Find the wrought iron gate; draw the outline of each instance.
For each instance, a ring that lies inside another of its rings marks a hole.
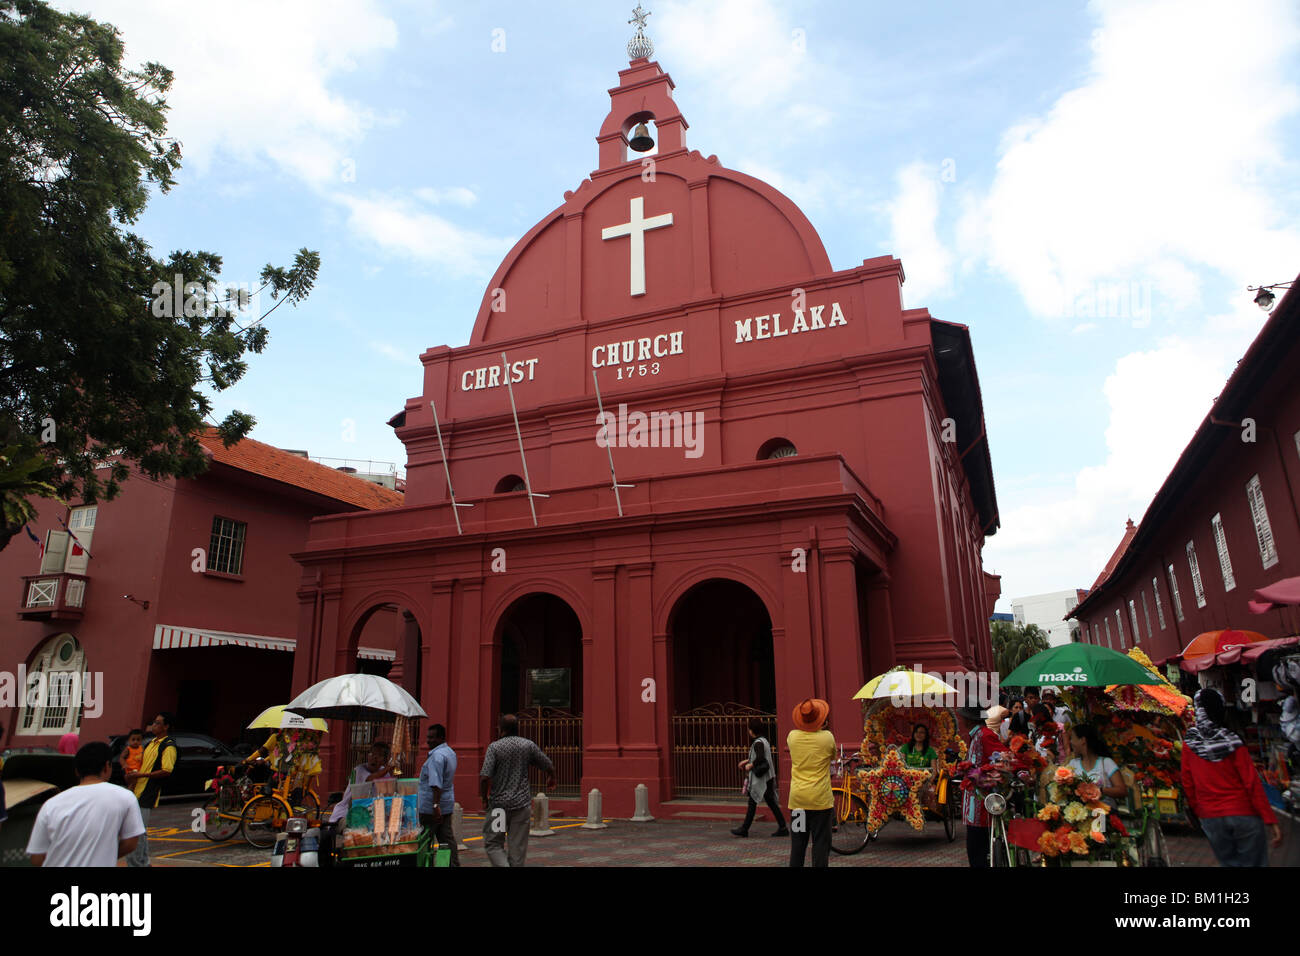
[[[773,739],[776,732],[776,715],[736,703],[712,703],[671,717],[672,733],[672,759],[675,797],[734,800],[740,798],[743,776],[737,765],[748,755],[750,743],[748,732],[749,721],[756,716],[765,722],[764,735],[772,742],[774,757],[781,744]]]
[[[579,799],[582,770],[582,716],[554,708],[534,707],[518,711],[519,734],[534,741],[550,759],[555,769],[556,789],[549,796],[567,799]],[[533,767],[529,772],[530,787],[533,793],[542,792],[546,774]]]

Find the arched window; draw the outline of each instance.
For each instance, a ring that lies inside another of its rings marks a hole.
[[[499,480],[494,489],[494,494],[500,494],[522,492],[527,490],[525,482],[521,477],[512,474],[506,476]]]
[[[793,443],[784,438],[773,438],[764,443],[759,450],[756,460],[771,460],[794,457],[798,454],[797,449]]]
[[[71,634],[62,634],[48,640],[41,648],[32,663],[20,712],[18,733],[28,735],[59,735],[79,731],[81,719],[83,683],[85,669],[85,655],[76,639]]]

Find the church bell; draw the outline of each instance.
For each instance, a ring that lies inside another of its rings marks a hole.
[[[651,149],[654,145],[654,141],[650,136],[647,128],[644,123],[639,123],[635,128],[629,143],[630,149],[640,152],[645,152]]]

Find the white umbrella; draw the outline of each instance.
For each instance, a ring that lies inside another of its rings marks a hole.
[[[285,710],[308,716],[347,720],[368,720],[383,719],[391,715],[412,718],[424,718],[428,716],[415,699],[406,691],[386,678],[367,674],[346,674],[324,680],[307,689],[285,706]]]

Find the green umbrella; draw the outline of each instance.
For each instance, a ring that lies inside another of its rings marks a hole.
[[[1035,655],[1016,668],[1002,680],[1002,684],[1013,687],[1051,685],[1064,687],[1075,686],[1138,685],[1158,684],[1161,679],[1128,656],[1111,649],[1087,643],[1072,643],[1052,648]]]

